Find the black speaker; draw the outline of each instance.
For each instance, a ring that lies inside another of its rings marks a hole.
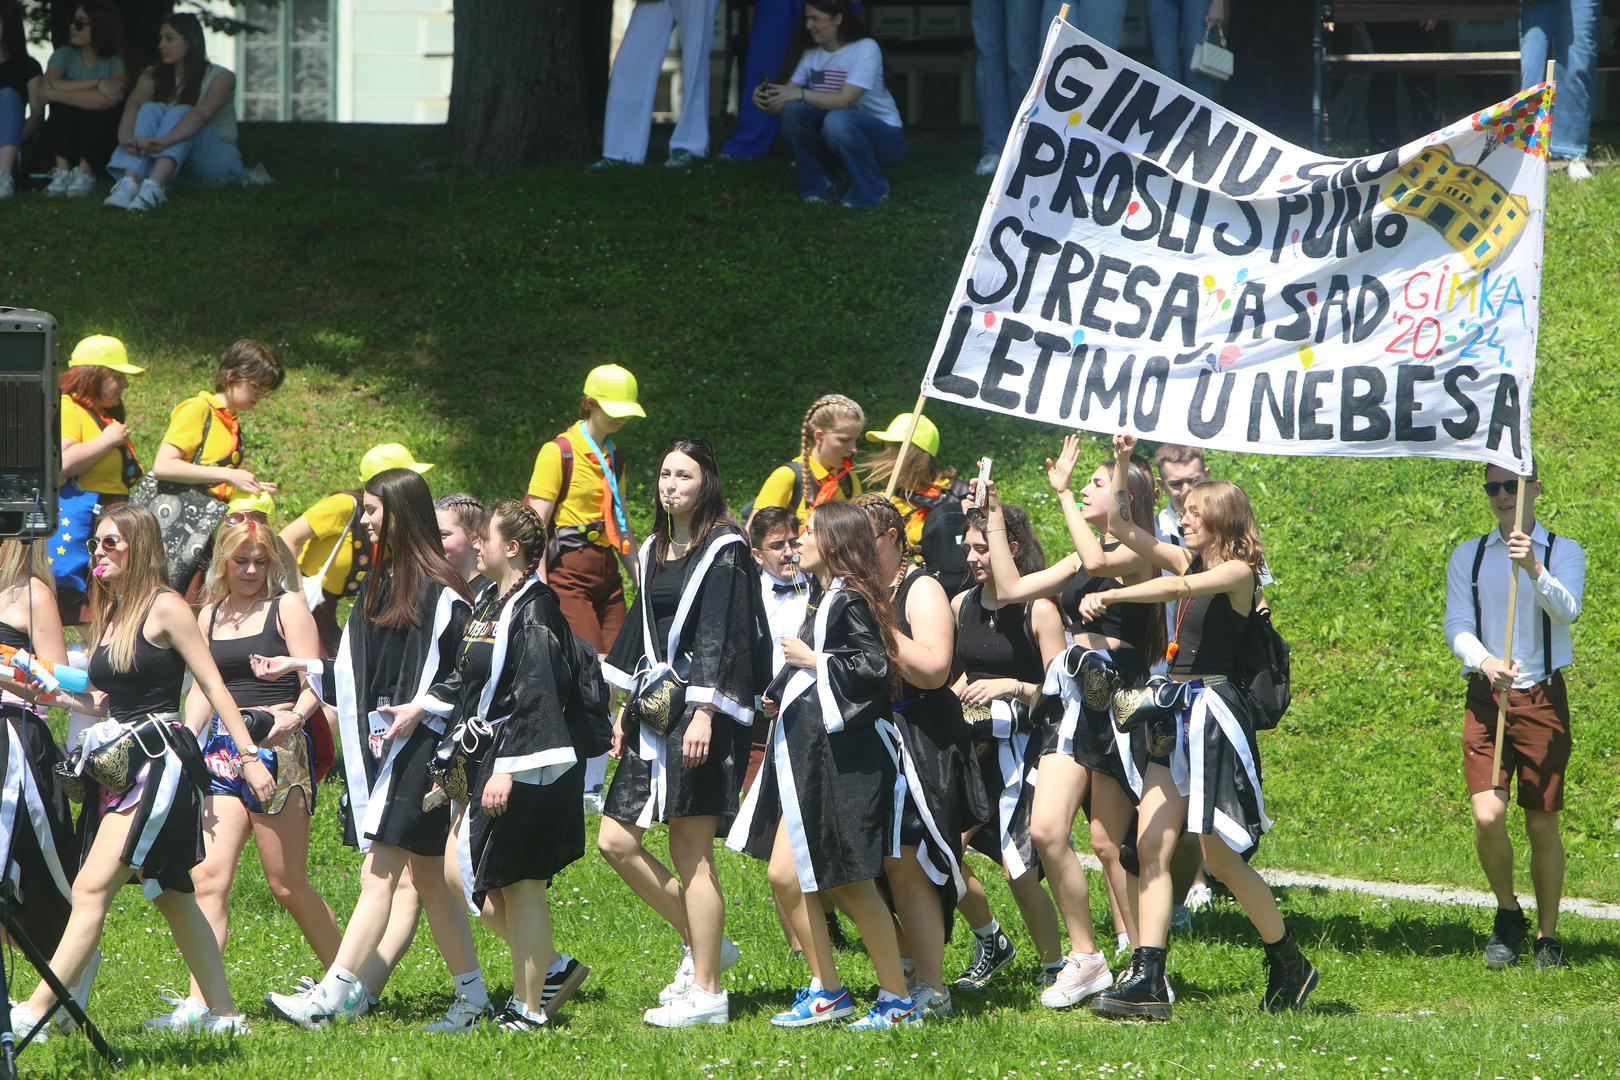
[[[60,442],[59,391],[56,378],[55,318],[36,310],[0,307],[0,536],[52,536],[57,517],[57,485],[60,472]]]

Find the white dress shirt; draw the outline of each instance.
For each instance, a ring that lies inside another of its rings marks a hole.
[[[791,583],[777,578],[762,569],[759,574],[761,592],[771,637],[772,659],[771,673],[774,677],[785,663],[780,640],[785,636],[798,636],[802,630],[812,587],[811,578],[801,572]],[[778,587],[791,584],[795,587],[791,591],[783,592]]]
[[[1498,528],[1489,532],[1479,575],[1480,626],[1476,629],[1471,585],[1472,569],[1479,542],[1478,537],[1464,541],[1452,552],[1447,568],[1444,631],[1452,650],[1462,662],[1464,675],[1480,672],[1485,659],[1504,656],[1504,638],[1510,570],[1520,573],[1512,657],[1522,673],[1512,684],[1520,690],[1542,682],[1548,669],[1543,634],[1543,612],[1550,618],[1551,670],[1560,670],[1573,662],[1570,626],[1580,615],[1586,566],[1585,552],[1577,542],[1560,534],[1554,542],[1550,559],[1547,554],[1548,531],[1537,521],[1531,533],[1533,552],[1545,570],[1533,581],[1509,561],[1506,541]]]

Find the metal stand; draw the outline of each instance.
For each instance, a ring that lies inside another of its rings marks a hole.
[[[124,1064],[49,965],[49,961],[20,928],[13,917],[12,906],[15,899],[9,884],[0,885],[0,921],[10,942],[21,952],[55,994],[56,1001],[40,1020],[40,1027],[50,1023],[57,1009],[62,1008],[75,1020],[98,1053],[115,1069],[123,1068]],[[16,1057],[33,1041],[34,1032],[18,1043],[11,1028],[10,1011],[0,1012],[0,1080],[16,1080]],[[0,964],[0,993],[9,1001],[9,988],[4,964]]]

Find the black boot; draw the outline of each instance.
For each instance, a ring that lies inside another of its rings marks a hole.
[[[831,947],[841,950],[848,948],[848,943],[836,912],[825,912],[828,936]]]
[[[1171,999],[1165,972],[1166,948],[1138,947],[1133,950],[1128,975],[1114,987],[1099,994],[1092,1001],[1092,1011],[1099,1015],[1112,1018],[1170,1020],[1172,1011]]]
[[[1517,964],[1528,935],[1529,925],[1522,909],[1507,910],[1499,908],[1496,913],[1492,933],[1483,951],[1484,964],[1489,969],[1500,969]]]
[[[1264,1010],[1273,1013],[1299,1008],[1317,984],[1319,976],[1317,970],[1300,952],[1290,930],[1279,942],[1265,944],[1268,981],[1262,1005]]]

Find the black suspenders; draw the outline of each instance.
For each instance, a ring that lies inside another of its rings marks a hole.
[[[1479,538],[1471,570],[1471,586],[1476,636],[1483,640],[1482,629],[1481,604],[1479,594],[1479,576],[1490,533]],[[1541,613],[1541,623],[1544,659],[1544,681],[1550,680],[1554,672],[1551,650],[1552,627],[1550,615],[1542,608]],[[1550,568],[1550,559],[1556,536],[1549,531],[1547,535],[1546,556],[1544,564]],[[1511,649],[1511,642],[1506,646]]]

